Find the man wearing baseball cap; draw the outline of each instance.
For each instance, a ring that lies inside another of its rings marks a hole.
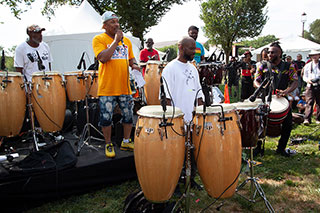
[[[15,51],[14,62],[14,66],[17,72],[21,72],[25,77],[29,81],[31,81],[32,73],[38,71],[47,71],[51,70],[51,66],[52,58],[49,47],[46,43],[42,41],[42,32],[46,29],[34,24],[27,27],[26,32],[29,37],[27,40],[18,46]]]
[[[100,110],[100,120],[99,124],[102,128],[106,144],[105,151],[106,156],[111,158],[115,157],[114,146],[111,141],[111,131],[112,117],[115,106],[118,104],[121,110],[124,133],[124,137],[120,149],[122,150],[133,151],[134,145],[130,138],[133,120],[133,101],[129,78],[129,66],[133,69],[140,70],[138,65],[134,57],[131,42],[128,38],[124,37],[120,27],[118,18],[116,14],[110,11],[106,11],[102,16],[102,22],[105,32],[94,37],[92,43],[95,55],[99,62],[99,76],[98,91]]]

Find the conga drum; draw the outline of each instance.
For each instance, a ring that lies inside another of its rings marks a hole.
[[[149,60],[147,63],[146,70],[144,78],[146,83],[145,82],[144,88],[147,104],[148,105],[160,105],[159,95],[160,85],[160,79],[162,72],[163,69],[165,65],[162,62],[153,60]]]
[[[23,78],[21,73],[17,72],[8,72],[8,76],[6,72],[0,72],[0,136],[6,137],[10,137],[18,135],[22,127],[25,115],[26,109],[26,98],[25,91],[23,85],[24,83]]]
[[[34,72],[32,75],[32,86],[33,84],[32,93],[32,98],[31,100],[34,111],[38,121],[43,131],[48,132],[53,132],[60,131],[62,128],[65,116],[66,104],[66,97],[65,90],[61,75],[59,72],[51,71],[53,72],[46,72],[45,76],[43,72]]]
[[[163,111],[161,106],[158,105],[154,106],[146,106],[141,108],[137,113],[139,116],[136,125],[134,154],[135,164],[139,182],[144,194],[145,198],[150,201],[159,203],[168,201],[171,197],[177,185],[183,165],[185,150],[185,138],[176,134],[172,129],[181,133],[181,128],[184,128],[183,118],[183,114],[181,110],[177,108],[174,108],[170,106],[167,107],[166,118],[173,123],[172,127],[166,127],[167,139],[165,135],[165,127],[158,127],[162,120]]]
[[[210,107],[206,108],[206,114],[205,121],[203,121],[203,107],[201,106],[197,107],[194,120],[193,142],[195,147],[194,152],[196,162],[199,174],[202,181],[208,194],[215,198],[219,197],[223,191],[230,187],[221,197],[224,198],[231,197],[235,192],[238,181],[237,177],[240,171],[242,150],[241,145],[241,135],[239,125],[239,116],[236,111],[234,106],[227,104],[221,104],[220,107]],[[224,118],[222,115],[222,108],[224,112]]]
[[[85,78],[86,78],[83,72],[81,71],[72,71],[70,72],[65,72],[64,74],[64,78],[65,78],[67,94],[69,101],[80,101],[85,99],[86,93],[86,85]]]
[[[97,96],[98,90],[98,71],[90,70],[86,71],[85,72],[85,76],[87,77],[86,84],[87,89],[89,97],[94,98],[98,98],[98,94]]]
[[[253,102],[249,102],[245,101],[247,102],[240,102],[234,103],[231,105],[235,106],[240,116],[241,128],[241,135],[242,147],[255,147],[257,144],[259,133],[259,129],[260,123],[258,113],[257,115],[258,109],[258,104]]]
[[[270,105],[270,110],[271,110],[268,115],[268,119],[267,130],[266,134],[270,137],[276,137],[280,136],[282,127],[282,123],[286,117],[290,109],[289,107],[290,107],[289,103],[287,99],[283,97],[279,97],[279,99],[276,95],[272,95],[272,99]]]

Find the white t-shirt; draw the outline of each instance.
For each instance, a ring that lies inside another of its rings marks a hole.
[[[38,65],[39,58],[38,57],[37,50],[45,68],[44,71],[49,71],[49,63],[53,62],[52,61],[52,58],[49,47],[45,42],[41,42],[37,48],[32,47],[26,42],[24,42],[18,46],[17,47],[15,51],[14,63],[14,67],[18,67],[23,68],[23,73],[26,77],[28,81],[31,81],[32,75],[33,72],[40,71]]]
[[[199,75],[197,70],[193,64],[189,63],[184,63],[176,59],[167,64],[164,69],[162,73],[164,87],[165,89],[166,97],[173,101],[172,105],[173,105],[181,109],[184,114],[184,120],[189,123],[192,119],[192,113],[194,109],[194,102],[196,98],[197,93],[197,99],[202,97],[204,100],[199,79]],[[168,92],[168,89],[172,97],[172,100],[171,98]],[[168,83],[168,88],[166,87]]]
[[[320,71],[319,64],[320,62],[316,63],[315,63],[312,61],[310,62],[304,66],[303,80],[306,82],[307,82],[318,77],[320,77]],[[307,87],[311,87],[311,83],[310,85],[308,82]]]

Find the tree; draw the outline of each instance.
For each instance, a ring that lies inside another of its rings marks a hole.
[[[24,12],[27,11],[22,9],[21,10],[21,5],[23,2],[26,6],[30,6],[35,0],[0,0],[0,5],[5,5],[5,4],[10,7],[11,12],[13,13],[16,18],[19,18],[19,15]]]
[[[133,36],[138,37],[141,41],[143,47],[144,44],[143,35],[149,31],[150,27],[158,24],[161,19],[170,9],[173,4],[181,4],[188,0],[121,0],[107,0],[103,1],[97,0],[88,0],[88,3],[101,15],[107,10],[115,12],[120,18],[119,22],[124,32],[131,32]],[[78,5],[81,4],[82,0],[47,0],[44,8],[43,13],[50,15],[54,13],[54,8],[64,4]]]
[[[317,19],[311,23],[309,29],[310,29],[309,31],[305,31],[304,36],[307,39],[315,42],[320,44],[320,19]]]
[[[169,62],[176,58],[177,56],[178,44],[173,45],[167,46],[160,48],[158,48],[160,51],[165,52],[169,49],[170,51],[168,56],[168,60]]]
[[[254,38],[260,34],[268,18],[263,10],[267,3],[267,0],[257,0],[253,1],[241,0],[209,0],[201,4],[201,13],[200,18],[204,21],[205,25],[204,30],[205,34],[209,39],[211,43],[216,44],[221,44],[222,47],[226,55],[227,63],[232,50],[232,46],[233,42],[238,40],[242,38]]]
[[[274,35],[269,35],[265,36],[259,37],[258,38],[251,40],[244,40],[236,44],[238,45],[246,47],[252,47],[256,49],[266,45],[270,43],[278,40],[278,38]],[[240,55],[244,53],[246,51],[240,48],[238,54]]]

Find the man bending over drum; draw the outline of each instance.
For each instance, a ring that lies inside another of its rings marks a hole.
[[[111,133],[112,115],[117,103],[120,107],[123,118],[122,120],[124,132],[124,137],[120,149],[123,150],[133,151],[134,145],[130,138],[133,120],[133,99],[131,95],[128,64],[133,69],[140,70],[133,54],[131,41],[127,38],[123,36],[123,33],[120,29],[118,18],[112,11],[106,11],[102,16],[103,28],[105,32],[94,37],[92,42],[95,55],[100,62],[99,71],[99,78],[98,91],[100,111],[100,122],[99,124],[102,128],[106,144],[105,151],[106,156],[111,158],[115,157],[115,153],[113,145],[111,141]]]
[[[194,108],[195,99],[197,99],[199,105],[202,104],[202,100],[203,94],[202,92],[197,69],[189,62],[193,60],[195,54],[196,46],[195,40],[189,37],[183,37],[178,43],[179,53],[178,57],[169,63],[164,69],[162,73],[163,83],[164,85],[167,103],[169,105],[173,105],[181,109],[184,114],[184,121],[187,123],[191,122],[193,118],[192,115]],[[193,154],[191,151],[193,160],[191,175],[191,186],[197,187],[198,185],[194,180],[195,174],[196,172]]]
[[[273,42],[268,50],[268,55],[269,61],[272,66],[272,74],[274,77],[274,91],[278,97],[287,97],[287,95],[296,89],[298,85],[298,78],[296,70],[293,64],[290,64],[286,62],[282,61],[282,54],[283,52],[281,47],[278,42]],[[277,153],[287,157],[295,153],[294,151],[286,148],[290,135],[292,128],[292,117],[291,106],[287,115],[282,124],[281,135],[276,152]],[[255,79],[255,85],[259,86],[264,79],[268,73],[268,67],[262,64],[261,66],[257,68]]]
[[[154,43],[152,38],[148,38],[146,42],[146,46],[147,46],[145,49],[141,50],[140,55],[140,62],[144,62],[145,63],[149,60],[160,60],[160,57],[158,51],[153,48],[153,45]],[[143,71],[142,73],[144,77],[145,73],[146,66],[143,66]]]
[[[15,51],[14,62],[14,66],[16,69],[16,71],[21,73],[25,76],[28,81],[31,81],[32,75],[33,72],[42,71],[51,71],[51,66],[52,58],[49,47],[46,43],[42,41],[42,31],[46,30],[37,25],[32,25],[27,28],[27,34],[29,37],[26,41],[19,45],[17,47]]]

